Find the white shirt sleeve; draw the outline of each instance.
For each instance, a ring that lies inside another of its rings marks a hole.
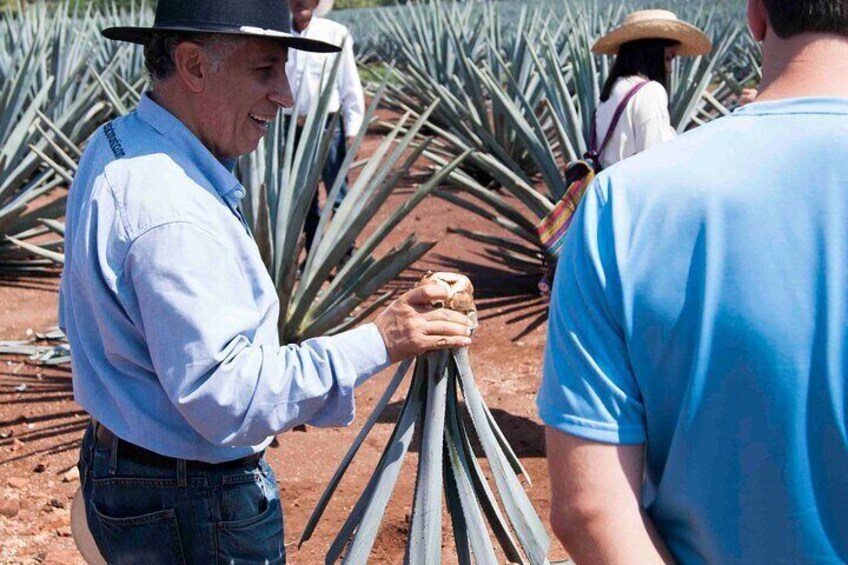
[[[356,65],[353,48],[353,39],[348,32],[345,39],[341,54],[342,59],[337,78],[338,89],[346,136],[354,136],[359,130],[364,120],[365,106],[363,89]]]
[[[635,152],[639,153],[653,146],[664,143],[676,137],[676,133],[670,122],[670,117],[668,109],[668,96],[666,90],[661,84],[652,81],[638,93],[633,101],[634,105],[633,120]]]

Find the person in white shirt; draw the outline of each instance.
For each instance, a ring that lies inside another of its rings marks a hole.
[[[327,193],[335,182],[351,141],[362,125],[365,111],[364,95],[353,51],[353,40],[348,30],[344,25],[319,16],[326,14],[332,7],[333,0],[290,0],[293,35],[311,39],[317,39],[343,47],[341,53],[308,53],[290,49],[286,70],[295,100],[295,107],[286,112],[296,116],[299,120],[305,118],[314,102],[320,95],[322,88],[322,73],[328,74],[337,56],[342,58],[335,81],[329,109],[331,114],[341,113],[337,127],[333,134],[328,156],[321,176]],[[306,220],[305,230],[307,251],[311,246],[320,216],[319,202],[316,194]],[[346,178],[333,207],[338,207],[347,192]]]
[[[624,103],[623,112],[600,156],[600,164],[605,168],[617,162],[675,137],[676,133],[670,122],[667,82],[673,59],[677,56],[695,56],[709,53],[712,48],[711,40],[698,28],[677,18],[675,14],[666,10],[642,10],[628,15],[622,24],[597,41],[591,50],[595,53],[617,56],[603,88],[595,117],[595,134],[598,141],[605,139],[618,109]]]

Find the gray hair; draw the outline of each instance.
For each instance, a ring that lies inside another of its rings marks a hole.
[[[174,51],[178,44],[185,41],[198,43],[209,58],[213,74],[221,71],[227,58],[236,51],[244,39],[240,37],[222,34],[208,34],[177,32],[155,32],[144,45],[144,63],[152,85],[165,81],[175,73],[176,69],[174,58]]]

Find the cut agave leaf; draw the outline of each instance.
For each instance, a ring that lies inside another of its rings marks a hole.
[[[474,383],[467,348],[426,353],[417,357],[408,394],[397,423],[372,477],[326,554],[326,563],[335,563],[347,548],[343,562],[356,565],[366,564],[414,433],[418,433],[419,455],[405,562],[424,565],[441,562],[443,529],[442,518],[442,492],[446,497],[459,563],[496,563],[497,559],[490,530],[510,562],[546,565],[550,538],[517,477],[524,470],[491,415]],[[402,365],[327,487],[309,521],[301,540],[310,538],[332,494],[366,436],[396,390],[408,368]],[[472,429],[481,442],[497,489],[493,490],[476,459],[464,420],[460,391],[471,417]],[[471,293],[471,285],[462,283],[462,277],[437,273],[424,278],[442,280],[457,292]],[[499,495],[506,514],[501,512],[495,493]],[[521,545],[515,544],[511,529]],[[450,304],[469,304],[465,300]]]

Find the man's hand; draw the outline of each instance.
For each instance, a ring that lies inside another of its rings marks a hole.
[[[753,102],[755,102],[758,95],[759,94],[758,89],[752,88],[743,88],[740,96],[738,102],[738,106],[741,107]]]
[[[444,286],[437,284],[425,284],[410,291],[397,299],[376,318],[375,323],[384,340],[392,363],[415,356],[430,350],[465,347],[471,345],[472,322],[466,314],[445,309],[434,309],[430,302],[448,299],[448,291]]]

